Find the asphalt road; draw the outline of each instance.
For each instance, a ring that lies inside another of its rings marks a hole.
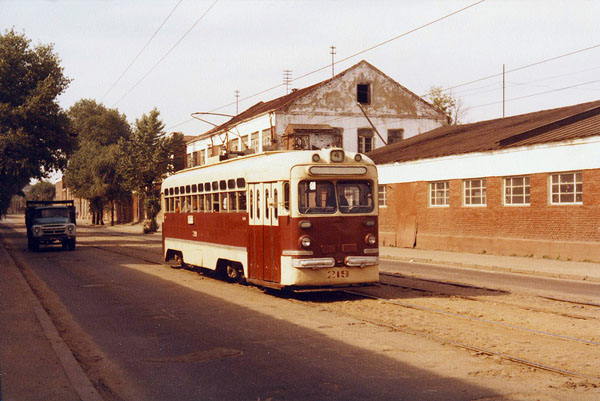
[[[483,270],[437,265],[402,262],[387,260],[380,260],[380,267],[382,271],[398,273],[420,278],[453,282],[509,291],[516,293],[524,293],[575,301],[600,303],[600,283],[542,277],[533,275],[497,272]]]
[[[228,284],[195,274],[145,262],[137,258],[92,247],[97,235],[80,228],[77,249],[71,253],[55,248],[35,253],[27,252],[23,226],[16,226],[4,232],[11,252],[24,269],[33,273],[30,278],[35,290],[68,344],[104,398],[108,400],[429,400],[470,400],[497,397],[496,391],[408,364],[387,356],[384,348],[374,350],[373,330],[361,332],[357,322],[342,316],[320,314],[318,310],[266,294],[255,288]],[[393,332],[395,342],[411,341],[411,337]],[[118,246],[126,246],[129,240],[123,236]],[[349,302],[334,299],[325,302]]]

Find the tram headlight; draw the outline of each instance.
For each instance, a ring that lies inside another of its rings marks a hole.
[[[377,243],[377,239],[375,235],[371,234],[368,234],[365,238],[365,242],[369,245],[374,245]]]
[[[360,162],[362,160],[362,156],[360,154],[356,154],[354,158],[354,159],[356,162]]]
[[[319,154],[313,154],[312,159],[313,162],[318,162],[320,161],[320,157]]]
[[[310,237],[308,236],[302,236],[299,241],[301,246],[305,248],[307,248],[311,246],[312,241]]]

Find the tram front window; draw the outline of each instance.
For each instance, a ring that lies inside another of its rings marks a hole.
[[[342,180],[333,182],[325,180],[315,180],[313,181],[300,181],[298,188],[299,212],[303,214],[332,214],[338,211],[345,214],[371,213],[374,209],[373,182],[368,180]]]
[[[374,210],[373,189],[372,182],[363,180],[350,180],[346,181],[338,181],[336,184],[336,188],[338,199],[339,209],[341,213],[368,213]]]
[[[328,181],[301,181],[298,186],[299,208],[299,212],[303,214],[328,214],[335,213],[337,209],[335,197],[335,188],[332,182]]]

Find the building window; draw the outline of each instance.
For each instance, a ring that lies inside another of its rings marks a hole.
[[[378,185],[378,203],[379,207],[387,207],[387,189],[386,185]]]
[[[568,173],[551,174],[551,204],[583,204],[582,189],[582,172],[572,172]]]
[[[201,165],[201,166],[206,164],[206,156],[205,150],[201,150],[199,153],[199,165]]]
[[[388,145],[397,142],[401,141],[404,137],[404,129],[389,129],[388,132]]]
[[[430,193],[429,202],[430,206],[449,206],[449,181],[441,181],[439,182],[431,182],[429,185],[430,189]]]
[[[251,134],[251,141],[250,148],[257,152],[259,151],[259,133],[257,132],[255,132]]]
[[[190,154],[187,154],[186,163],[187,167],[190,168],[188,167],[193,167],[192,162],[192,153],[188,153]]]
[[[485,206],[487,201],[486,198],[486,183],[485,179],[474,179],[470,180],[464,180],[464,205],[469,206]]]
[[[262,131],[262,138],[263,150],[266,146],[270,146],[272,143],[271,129],[266,129]]]
[[[357,87],[357,101],[362,104],[370,104],[370,84],[358,84]]]
[[[234,138],[229,142],[230,144],[230,151],[238,151],[240,150],[239,145],[239,138]]]
[[[505,205],[530,205],[530,179],[527,175],[523,177],[509,177],[504,179],[504,192],[505,196],[504,199]]]
[[[373,150],[373,129],[363,128],[357,130],[358,140],[357,149],[359,153],[366,153]]]

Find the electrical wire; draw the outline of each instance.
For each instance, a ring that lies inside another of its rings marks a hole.
[[[154,38],[162,28],[170,17],[171,17],[174,12],[182,2],[184,0],[180,0],[170,12],[146,43],[129,64],[117,79],[111,86],[104,94],[101,98],[101,103],[103,100],[117,84],[131,67]]]
[[[215,0],[211,5],[194,23],[179,39],[141,78],[116,102],[112,105],[114,107],[119,103],[135,89],[155,68],[168,56],[195,27],[208,13],[215,6],[219,0]]]
[[[335,65],[343,62],[369,51],[384,45],[436,23],[448,18],[484,2],[485,0],[480,0],[460,9],[429,22],[411,30],[384,41],[332,63]],[[281,87],[286,84],[282,83],[237,100],[237,102],[247,100]],[[331,64],[314,70],[291,80],[291,82],[304,78],[326,69],[331,68]],[[211,113],[236,104],[236,102],[229,103],[211,110]],[[168,128],[175,128],[194,120],[190,119],[174,125]]]
[[[574,88],[582,86],[600,82],[600,80],[593,80],[595,81],[590,81],[569,86],[536,93],[528,95],[517,97],[505,100],[505,102],[513,101],[522,99],[541,95],[556,92]],[[474,106],[469,106],[469,109],[471,109],[483,107],[502,103],[504,101],[498,101]]]

